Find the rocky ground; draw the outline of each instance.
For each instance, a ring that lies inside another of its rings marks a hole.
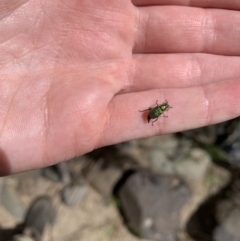
[[[63,186],[61,183],[54,183],[40,176],[36,177],[37,173],[26,173],[6,178],[1,178],[1,186],[5,185],[5,192],[0,194],[6,196],[6,193],[10,193],[4,198],[9,200],[7,211],[6,208],[6,204],[0,206],[0,221],[1,229],[11,228],[23,220],[23,214],[26,209],[33,200],[41,195],[48,195],[52,197],[57,214],[56,220],[53,225],[48,227],[44,237],[44,241],[78,241],[82,240],[97,241],[123,240],[130,241],[135,241],[139,239],[128,232],[127,228],[124,226],[114,203],[112,203],[104,199],[104,197],[89,186],[87,186],[87,191],[79,204],[74,207],[70,207],[64,204],[60,199],[59,192]],[[11,199],[20,199],[14,202],[13,207],[11,205]],[[0,235],[0,240],[8,241],[2,238]],[[17,207],[17,210],[13,210]]]
[[[73,241],[107,241],[114,240],[137,241],[141,236],[141,240],[176,241],[206,240],[216,241],[229,240],[240,240],[240,235],[237,230],[240,215],[236,215],[239,205],[237,196],[240,190],[238,180],[230,169],[221,165],[217,165],[212,161],[223,160],[215,155],[216,137],[219,133],[223,136],[221,131],[205,129],[200,131],[174,135],[168,135],[138,140],[100,149],[86,155],[57,166],[6,177],[0,179],[0,197],[1,201],[0,210],[0,240],[7,241],[3,237],[4,230],[11,228],[22,221],[27,208],[34,199],[42,195],[47,195],[52,198],[56,212],[55,222],[47,228],[44,240]],[[229,139],[225,138],[228,142],[224,141],[224,147],[229,146]],[[210,220],[212,223],[210,227],[204,224]],[[231,138],[238,138],[234,134]],[[211,213],[213,209],[218,211]],[[225,126],[220,128],[226,130]]]

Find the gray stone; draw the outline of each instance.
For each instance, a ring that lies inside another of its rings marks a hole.
[[[176,163],[175,166],[176,173],[185,179],[190,180],[202,180],[204,177],[207,171],[211,165],[211,159],[208,153],[203,150],[199,148],[193,148],[190,152],[188,157]]]
[[[62,198],[65,204],[71,207],[74,207],[78,205],[81,201],[85,195],[87,190],[86,184],[83,182],[78,180],[77,182],[67,185],[62,191]]]
[[[213,233],[214,239],[216,241],[227,241],[225,240],[232,241],[239,241],[240,239],[240,211],[238,210],[233,210],[235,211],[231,212],[226,220],[214,230],[214,235]]]
[[[97,163],[96,164],[92,169],[90,169],[84,173],[84,176],[89,183],[100,193],[105,197],[107,198],[111,198],[112,197],[112,193],[115,185],[121,177],[122,175],[122,171],[121,169],[109,164],[104,165],[104,161],[101,162]]]
[[[240,122],[239,119],[233,132],[228,137],[220,146],[223,150],[227,157],[226,161],[229,162],[234,167],[240,168]]]
[[[69,184],[71,181],[71,173],[67,164],[67,162],[61,162],[63,163],[56,164],[56,168],[58,171],[60,175],[61,179],[62,182],[66,184]]]
[[[166,174],[173,174],[174,172],[174,165],[172,161],[175,159],[179,143],[178,139],[173,135],[164,135],[166,136],[157,137],[153,137],[146,141],[151,145],[149,146],[150,150],[149,157],[150,163],[153,168],[162,172]]]
[[[6,180],[3,184],[2,186],[1,199],[2,204],[5,208],[7,210],[15,217],[22,220],[24,216],[24,211],[25,213],[24,207],[17,192],[15,188],[9,181],[10,180]]]
[[[57,171],[55,167],[56,166],[49,166],[51,167],[47,167],[42,170],[42,173],[43,177],[44,177],[51,181],[55,182],[59,182],[61,181],[61,177],[59,173]]]
[[[118,194],[120,201],[121,208],[126,219],[130,229],[141,237],[155,240],[176,241],[177,231],[180,227],[179,217],[182,207],[190,199],[190,191],[180,180],[157,174],[157,175],[145,170],[142,170],[130,175],[124,183],[119,189]]]
[[[163,173],[168,174],[173,174],[174,172],[174,167],[173,165],[166,154],[162,151],[155,149],[156,150],[152,150],[150,154],[150,162],[153,167],[157,170],[161,170]]]
[[[72,175],[69,169],[67,162],[63,162],[58,164],[42,169],[42,175],[46,178],[54,182],[62,182],[66,184],[68,184],[71,182],[72,176],[70,175]]]
[[[170,175],[178,175],[183,178],[187,180],[202,180],[205,176],[206,173],[211,165],[211,159],[208,153],[200,148],[192,147],[190,142],[184,138],[178,140],[178,146],[176,143],[177,138],[169,137],[165,139],[166,143],[161,146],[163,147],[156,149],[154,148],[150,151],[149,158],[151,166],[153,166],[155,170],[159,171],[162,173]]]
[[[240,182],[239,177],[235,177],[237,178],[233,178],[229,185],[224,188],[218,193],[210,197],[203,203],[199,206],[195,213],[193,213],[186,226],[188,233],[197,241],[207,240],[220,241],[240,241]]]

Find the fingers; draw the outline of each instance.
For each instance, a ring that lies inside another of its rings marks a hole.
[[[110,118],[103,132],[104,140],[102,140],[103,145],[108,145],[132,139],[145,137],[154,135],[171,133],[204,126],[221,122],[239,116],[240,112],[240,104],[236,104],[240,102],[240,78],[229,81],[224,81],[220,83],[190,88],[152,90],[141,92],[115,96],[109,108]],[[137,110],[145,109],[155,105],[156,100],[159,100],[159,105],[167,99],[169,103],[169,105],[173,107],[167,111],[168,119],[161,116],[159,118],[154,124],[154,126],[147,122],[147,112],[141,113]]]
[[[154,6],[152,7],[143,7],[139,8],[138,22],[135,40],[134,53],[165,53],[178,52],[182,53],[187,52],[198,52],[225,55],[240,55],[240,12],[228,10],[205,9],[173,6]]]
[[[240,8],[240,1],[238,0],[227,0],[229,1],[223,0],[210,0],[212,1],[206,0],[191,0],[193,1],[185,0],[132,0],[132,3],[135,5],[141,6],[158,5],[174,5],[191,6],[195,7],[212,8],[217,8],[232,9],[239,10]]]
[[[129,91],[140,91],[158,88],[183,88],[193,86],[197,86],[214,82],[240,77],[240,57],[233,57],[204,54],[142,54],[134,55],[134,60],[135,72],[133,76],[133,81],[130,82]]]

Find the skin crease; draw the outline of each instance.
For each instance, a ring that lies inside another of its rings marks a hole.
[[[7,0],[0,3],[0,174],[4,175],[51,165],[91,151],[96,148],[133,139],[181,131],[221,122],[239,116],[240,112],[240,68],[240,0],[223,1],[219,0],[167,0],[100,0]],[[138,110],[146,109],[155,104],[157,99],[161,104],[167,99],[172,107],[167,113],[168,118],[161,117],[152,125],[147,123],[147,113],[139,113]]]

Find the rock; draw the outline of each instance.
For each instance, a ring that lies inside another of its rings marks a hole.
[[[178,139],[173,135],[164,135],[166,136],[156,137],[152,137],[147,139],[145,144],[149,149],[145,151],[149,152],[148,156],[150,166],[155,170],[160,172],[163,173],[172,175],[175,171],[174,166],[174,161],[179,143]]]
[[[240,168],[240,121],[238,121],[237,125],[236,125],[234,130],[228,137],[220,146],[226,155],[227,159],[227,160],[233,167]]]
[[[214,239],[216,241],[227,241],[225,240],[232,241],[239,241],[240,239],[240,212],[239,208],[233,208],[228,214],[228,215],[224,221],[214,230],[214,235],[213,233]]]
[[[218,125],[213,125],[202,128],[197,129],[183,132],[183,135],[187,136],[191,138],[201,144],[202,148],[208,150],[211,155],[216,160],[227,163],[234,167],[238,169],[240,168],[240,119],[239,117],[232,120],[217,124]]]
[[[199,148],[192,147],[192,143],[185,138],[181,138],[177,139],[176,137],[170,136],[164,139],[165,143],[163,143],[157,148],[152,148],[149,155],[149,159],[151,164],[154,168],[154,170],[160,171],[162,173],[170,175],[179,175],[181,178],[189,180],[202,180],[211,165],[211,159],[209,154],[205,151]]]
[[[88,172],[85,172],[84,176],[89,183],[101,194],[106,198],[111,198],[114,187],[117,182],[118,182],[122,175],[122,171],[121,169],[109,164],[105,165],[103,165],[103,163],[98,166],[97,167],[98,163],[96,163],[96,164],[93,168],[88,170]]]
[[[203,150],[199,148],[192,148],[189,154],[189,156],[182,160],[176,163],[175,162],[175,166],[176,174],[180,175],[183,178],[189,180],[203,180],[204,177],[206,173],[211,165],[211,159],[208,153],[207,153]]]
[[[63,201],[65,204],[71,207],[74,207],[78,205],[81,201],[85,195],[87,190],[86,184],[80,179],[74,182],[75,183],[70,184],[65,187],[64,188],[61,193]]]
[[[56,164],[56,168],[57,168],[59,175],[60,173],[61,181],[66,184],[67,184],[71,182],[71,173],[68,166],[66,162],[62,162],[58,164]]]
[[[57,164],[43,169],[42,171],[42,175],[46,178],[54,182],[62,182],[66,184],[70,183],[72,178],[71,175],[71,173],[68,166],[66,162],[62,162],[62,163]]]
[[[197,241],[207,240],[220,241],[239,241],[240,239],[240,182],[239,177],[235,177],[229,184],[229,185],[222,189],[220,192],[206,200],[197,210],[192,216],[188,222],[187,226],[187,230],[190,235]]]
[[[173,163],[169,160],[168,156],[162,151],[155,149],[150,152],[150,162],[154,169],[161,171],[166,174],[174,174],[174,167]]]
[[[180,213],[182,208],[190,198],[190,191],[180,180],[157,174],[154,174],[146,170],[142,170],[131,174],[123,178],[123,184],[119,183],[118,189],[116,193],[120,201],[120,205],[128,226],[134,233],[139,235],[140,237],[154,240],[175,241],[177,236],[177,231],[180,227]]]
[[[47,167],[42,170],[42,176],[49,180],[53,182],[59,182],[61,181],[61,177],[55,166],[49,166],[51,167]]]
[[[10,180],[6,180],[3,184],[2,187],[1,196],[1,200],[2,204],[5,208],[7,210],[15,217],[21,220],[23,219],[25,210],[24,211],[24,207],[17,192],[15,188],[9,181]]]

